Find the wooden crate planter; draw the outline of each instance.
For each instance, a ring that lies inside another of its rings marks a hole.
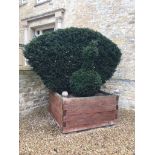
[[[103,96],[103,95],[99,96],[87,97],[63,97],[57,93],[54,93],[50,92],[49,97],[49,109],[48,109],[50,113],[53,117],[57,123],[62,132],[62,133],[66,133],[88,129],[99,127],[112,125],[116,123],[118,108],[118,96],[114,95]]]

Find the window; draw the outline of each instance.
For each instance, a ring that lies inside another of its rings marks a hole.
[[[35,30],[35,36],[37,37],[41,35],[42,35],[42,30]]]
[[[40,3],[46,2],[48,0],[37,0],[37,4]]]
[[[23,65],[28,66],[29,64],[28,63],[28,59],[25,58],[25,64]]]
[[[28,1],[26,0],[20,0],[21,5],[22,4],[24,4]]]
[[[34,34],[35,36],[36,37],[37,37],[45,33],[52,31],[54,31],[54,28],[45,28],[47,29],[43,28],[45,29],[36,29]]]
[[[54,28],[48,28],[50,29],[46,29],[42,30],[42,34],[43,33],[54,31]]]

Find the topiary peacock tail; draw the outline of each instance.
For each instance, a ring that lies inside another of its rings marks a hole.
[[[74,72],[76,72],[81,69],[85,69],[92,70],[93,74],[92,76],[94,77],[94,75],[101,78],[103,84],[112,77],[113,73],[114,73],[116,68],[120,61],[121,57],[121,52],[117,45],[107,38],[100,33],[90,29],[86,28],[75,28],[71,27],[73,28],[60,29],[53,32],[47,33],[38,37],[33,39],[30,43],[25,46],[24,54],[27,59],[29,63],[33,68],[34,71],[40,76],[46,87],[53,91],[60,93],[65,90],[70,93],[74,91],[70,86],[70,80]]]

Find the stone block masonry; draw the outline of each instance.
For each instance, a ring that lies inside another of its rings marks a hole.
[[[135,69],[134,50],[135,47],[134,42],[134,27],[135,23],[134,22],[135,20],[134,15],[135,17],[134,4],[134,0],[83,0],[85,1],[79,0],[72,0],[71,4],[66,2],[66,10],[64,18],[64,27],[86,27],[98,31],[118,45],[119,48],[121,49],[122,55],[121,61],[113,77],[115,79],[123,79],[134,80],[135,72],[134,67]]]
[[[27,114],[35,108],[37,107],[46,105],[48,102],[48,91],[42,82],[39,76],[31,70],[21,70],[23,71],[19,71],[19,105],[20,117],[21,115],[25,115]]]
[[[107,81],[105,85],[103,85],[101,89],[104,91],[117,95],[119,95],[119,100],[118,105],[119,103],[119,108],[131,109],[134,110],[135,106],[134,99],[135,101],[135,81],[133,80],[126,80],[122,79],[124,80],[118,79],[112,79],[108,81]]]

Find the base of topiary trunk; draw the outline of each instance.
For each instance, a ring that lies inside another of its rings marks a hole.
[[[48,109],[50,114],[52,115],[60,129],[61,129],[62,133],[69,133],[69,132],[85,130],[100,127],[112,125],[114,125],[116,122],[118,111],[118,99],[119,97],[115,95],[105,95],[101,93],[96,96],[86,97],[73,97],[71,96],[67,97],[63,97],[59,94],[58,93],[50,92],[49,95],[49,107]]]

